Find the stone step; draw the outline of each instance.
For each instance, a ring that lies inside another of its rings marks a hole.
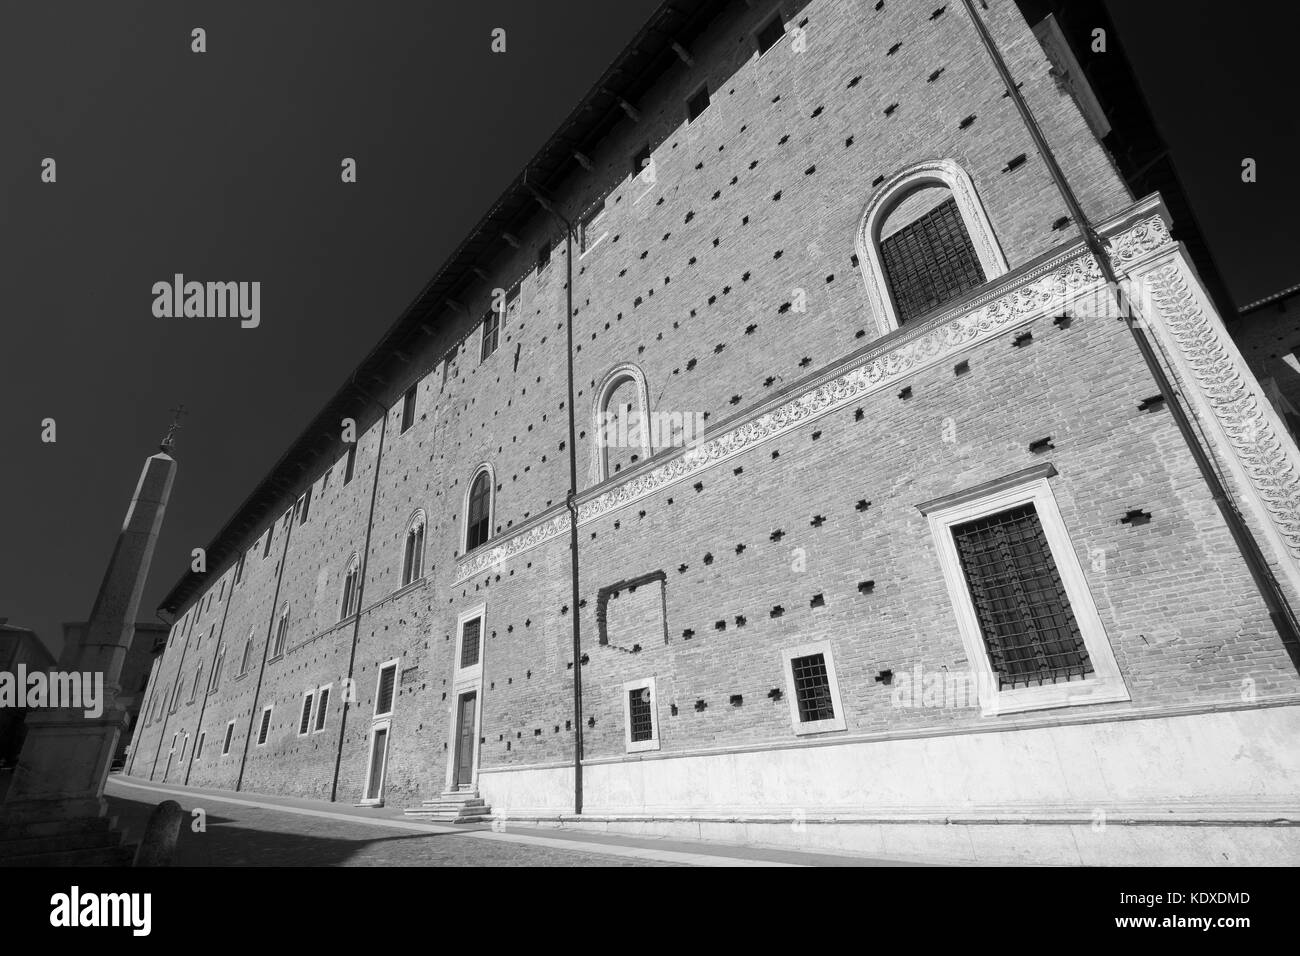
[[[491,823],[492,819],[491,813],[485,808],[462,812],[421,808],[408,808],[403,812],[409,817],[442,823],[457,824]]]
[[[129,867],[133,862],[136,850],[135,845],[128,845],[82,850],[66,850],[47,853],[39,853],[10,857],[0,857],[0,867],[55,867],[82,866]]]
[[[422,802],[422,806],[434,808],[441,807],[456,807],[465,806],[482,807],[487,805],[482,798],[474,798],[472,799],[461,799],[457,800],[449,799],[437,799]]]
[[[14,840],[45,836],[61,836],[73,834],[85,834],[104,833],[114,829],[116,824],[116,818],[104,817],[94,817],[72,820],[50,820],[0,823],[0,843]]]
[[[53,835],[32,836],[7,840],[0,840],[0,860],[16,857],[70,850],[83,850],[109,848],[122,845],[122,834],[107,829],[101,832],[68,833]]]

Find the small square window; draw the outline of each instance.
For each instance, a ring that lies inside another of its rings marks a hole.
[[[810,734],[844,730],[846,726],[829,642],[823,641],[787,650],[784,655],[784,663],[792,723],[796,734]]]
[[[707,109],[710,104],[709,92],[706,86],[690,97],[687,102],[688,122],[692,122],[696,119]]]
[[[785,27],[781,15],[778,11],[756,34],[756,40],[760,56],[781,40],[784,35]]]
[[[657,713],[656,684],[655,677],[624,683],[623,690],[625,729],[625,741],[627,752],[632,753],[659,749]]]

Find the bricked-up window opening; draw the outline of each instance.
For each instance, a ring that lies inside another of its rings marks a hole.
[[[757,33],[756,39],[760,56],[782,39],[785,29],[781,15],[778,11]]]
[[[480,362],[486,361],[497,348],[498,344],[501,318],[501,312],[494,308],[485,315],[482,325],[481,352]]]
[[[314,732],[319,732],[325,728],[328,712],[328,708],[330,696],[330,687],[327,686],[320,689],[318,698],[314,728]]]
[[[1034,505],[1027,504],[953,527],[952,532],[962,568],[993,669],[999,679],[999,689],[1069,681],[1093,673],[1092,665]]]
[[[581,215],[578,226],[579,254],[588,252],[606,234],[603,227],[606,208],[603,198]]]
[[[490,536],[490,509],[491,479],[488,471],[482,471],[475,479],[470,492],[467,515],[466,552],[472,550],[487,542]]]
[[[289,619],[289,607],[286,603],[282,608],[279,616],[272,653],[272,657],[278,657],[282,655],[284,651],[287,638]]]
[[[401,432],[403,433],[412,427],[415,421],[417,392],[417,385],[411,385],[404,394],[402,405]]]
[[[345,572],[340,613],[340,620],[346,619],[357,612],[359,569],[359,555],[354,554]]]
[[[629,691],[630,740],[635,744],[652,740],[654,736],[653,719],[653,710],[650,690],[647,686]]]
[[[823,654],[817,654],[791,659],[799,718],[802,723],[834,719],[835,715],[828,674]]]
[[[917,219],[882,240],[880,246],[885,274],[896,305],[900,324],[916,318],[982,284],[985,276],[955,200],[950,197]]]
[[[303,699],[301,715],[300,714],[299,736],[304,736],[309,732],[311,721],[312,707],[314,696],[313,692],[308,692]]]
[[[687,104],[688,122],[692,122],[696,119],[707,109],[710,104],[710,98],[707,86],[700,90],[688,99]]]
[[[262,713],[258,734],[257,741],[258,746],[264,745],[267,741],[272,713],[272,707],[267,707]]]
[[[234,722],[232,721],[227,724],[225,735],[223,739],[222,752],[222,756],[228,755],[231,746],[234,728]]]
[[[346,460],[344,478],[344,484],[349,484],[353,477],[355,468],[356,450],[356,445],[354,443],[349,445],[346,456]]]
[[[378,680],[374,717],[378,717],[390,714],[393,709],[394,693],[397,668],[396,662],[382,668]]]
[[[482,618],[474,618],[464,623],[462,634],[460,668],[468,668],[478,664],[480,651]]]
[[[403,567],[401,583],[406,586],[419,579],[423,574],[424,534],[425,526],[424,513],[419,511],[408,528],[404,538]]]

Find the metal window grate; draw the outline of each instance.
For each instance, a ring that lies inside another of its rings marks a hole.
[[[950,198],[880,243],[885,272],[896,306],[900,324],[913,319],[983,283],[985,276],[962,220],[955,199]]]
[[[818,653],[809,656],[791,659],[791,663],[800,722],[809,722],[834,719],[835,715],[828,674],[823,654]]]
[[[471,490],[468,511],[466,551],[470,551],[486,542],[489,536],[489,508],[491,488],[489,475],[486,471],[479,474]]]
[[[476,665],[479,660],[481,628],[482,618],[475,618],[464,623],[463,632],[460,665],[463,668]]]
[[[272,710],[268,709],[263,712],[257,742],[259,745],[264,744],[267,740],[269,729]]]
[[[643,687],[629,691],[629,704],[630,738],[633,743],[644,742],[653,740],[653,712],[650,687]]]
[[[1090,674],[1093,669],[1034,505],[1028,504],[956,526],[952,529],[960,560],[991,662],[1001,688],[1063,682]]]
[[[319,731],[324,728],[328,711],[330,692],[329,688],[322,688],[319,695],[314,730]]]
[[[396,674],[396,666],[392,665],[382,669],[377,688],[375,715],[390,713],[393,708],[393,698]]]
[[[313,694],[308,694],[304,696],[300,720],[299,735],[305,735],[310,728],[313,698]]]
[[[480,362],[484,361],[494,353],[498,345],[500,322],[500,313],[494,308],[488,312],[483,321],[483,326]]]

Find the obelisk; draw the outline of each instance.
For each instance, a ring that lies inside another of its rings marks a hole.
[[[64,648],[57,668],[64,673],[103,674],[104,713],[90,718],[83,709],[67,708],[28,711],[25,719],[27,734],[0,817],[9,821],[68,820],[105,815],[107,805],[103,796],[113,754],[127,722],[127,712],[118,704],[121,670],[133,637],[137,614],[175,475],[176,462],[170,455],[178,422],[173,422],[157,453],[146,460],[81,641]]]

